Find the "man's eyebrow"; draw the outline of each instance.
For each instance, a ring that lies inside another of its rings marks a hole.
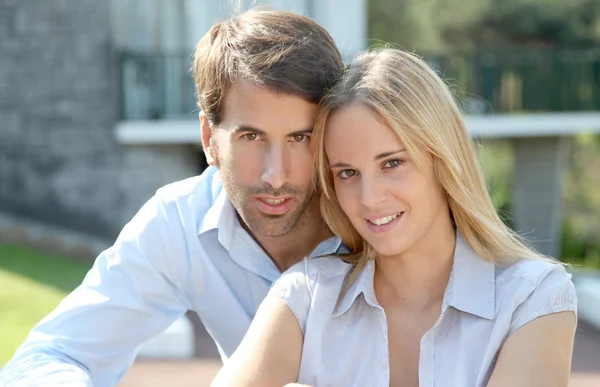
[[[254,133],[262,135],[266,134],[264,133],[266,132],[262,130],[248,125],[236,125],[232,130],[233,134],[242,133]]]
[[[407,150],[405,149],[399,149],[401,150],[386,152],[380,153],[379,155],[375,156],[374,160],[379,160],[393,155],[399,153],[404,152]]]
[[[308,128],[301,130],[296,131],[289,133],[289,136],[292,136],[306,134],[310,134],[313,132],[313,128],[311,127],[312,128]]]
[[[262,135],[266,135],[266,132],[260,129],[253,127],[249,125],[236,125],[232,130],[233,134],[242,133],[254,133]],[[292,136],[304,134],[309,134],[313,132],[313,128],[311,127],[312,128],[308,128],[292,132],[288,134],[288,136]]]

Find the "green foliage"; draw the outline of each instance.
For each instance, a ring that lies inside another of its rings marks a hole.
[[[587,46],[600,42],[600,2],[596,0],[458,0],[369,0],[369,35],[373,40],[395,43],[409,50],[416,50],[423,53],[437,51],[474,49],[485,50],[516,46],[561,47]]]
[[[501,217],[507,225],[512,226],[512,218],[510,212],[510,185],[508,182],[512,181],[514,168],[514,152],[510,142],[501,140],[489,140],[480,142],[477,150],[479,158],[493,203]]]
[[[570,151],[563,186],[563,225],[561,239],[561,256],[564,261],[589,267],[600,268],[600,135],[585,134],[574,137]],[[509,141],[501,140],[489,140],[481,142],[477,149],[494,204],[507,224],[511,226],[510,207],[510,183],[512,179],[514,167],[514,153]]]
[[[565,217],[563,231],[563,256],[578,258],[593,262],[600,267],[600,135],[585,134],[574,138],[570,155],[568,171],[564,179],[564,209]]]
[[[519,112],[593,110],[599,110],[598,76],[600,70],[597,59],[589,51],[567,52],[566,49],[600,46],[600,0],[369,0],[369,35],[372,45],[390,43],[425,56],[434,67],[440,69],[445,80],[454,85],[455,92],[465,111],[490,112]],[[600,268],[600,136],[586,135],[574,139],[564,183],[564,222],[562,236],[562,257],[567,261]],[[512,176],[514,156],[509,142],[486,141],[477,147],[494,203],[505,221],[510,225],[510,183]],[[484,50],[488,54],[476,56]]]

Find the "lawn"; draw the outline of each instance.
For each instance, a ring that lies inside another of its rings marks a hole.
[[[55,308],[68,293],[77,287],[91,266],[91,262],[83,262],[70,260],[18,246],[0,243],[0,367],[7,362],[35,324]]]

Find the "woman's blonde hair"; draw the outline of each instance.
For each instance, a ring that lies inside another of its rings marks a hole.
[[[445,192],[453,221],[466,240],[481,257],[495,263],[509,263],[521,259],[547,259],[532,249],[514,232],[503,223],[492,204],[476,154],[459,109],[449,88],[428,64],[413,54],[392,48],[385,48],[360,54],[347,69],[342,79],[334,86],[323,100],[314,131],[315,158],[317,177],[322,192],[320,205],[324,220],[334,233],[340,236],[353,253],[343,258],[355,266],[355,274],[362,269],[375,252],[354,228],[342,209],[335,194],[333,178],[324,149],[324,138],[328,118],[335,110],[358,103],[373,109],[390,128],[394,130],[409,154],[419,168],[423,165],[424,157],[432,157],[435,176]]]

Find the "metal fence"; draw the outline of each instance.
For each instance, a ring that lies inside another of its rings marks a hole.
[[[573,50],[507,51],[501,52],[465,55],[429,56],[425,57],[451,86],[467,113],[499,113],[581,111],[600,110],[600,47],[587,49]]]
[[[192,59],[189,53],[184,54],[176,53],[146,53],[120,52],[119,57],[119,62],[121,89],[121,113],[122,119],[135,120],[151,120],[166,119],[189,118],[198,112],[195,95],[193,79],[190,70],[192,63]]]
[[[465,111],[472,114],[567,111],[600,111],[600,47],[587,49],[567,50],[511,51],[471,54],[427,55],[426,59],[452,87]],[[161,119],[193,117],[197,112],[192,76],[190,70],[192,60],[190,54],[168,53],[143,53],[121,52],[119,56],[122,98],[122,119]]]

